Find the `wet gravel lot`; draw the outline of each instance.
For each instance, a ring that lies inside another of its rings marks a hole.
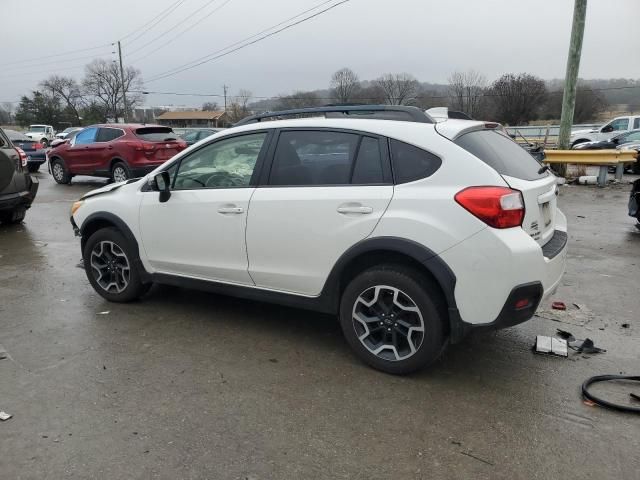
[[[9,355],[0,362],[0,408],[14,417],[0,424],[0,479],[78,478],[261,479],[347,478],[352,479],[440,478],[461,479],[640,478],[640,418],[583,404],[578,388],[588,376],[607,373],[640,374],[640,233],[625,212],[629,186],[561,188],[560,205],[569,219],[570,241],[567,273],[555,298],[571,307],[564,315],[543,308],[539,318],[507,330],[470,339],[449,349],[433,368],[408,377],[392,377],[367,368],[350,353],[334,318],[305,311],[167,287],[154,287],[142,301],[127,305],[110,304],[94,293],[78,264],[81,252],[68,220],[71,201],[105,181],[78,177],[71,186],[56,185],[47,173],[39,173],[40,193],[23,226],[0,226],[0,343]],[[530,350],[537,334],[553,335],[558,327],[570,331],[578,338],[591,338],[608,352],[598,355],[571,354],[569,359],[535,356]],[[624,401],[631,387],[597,387]]]

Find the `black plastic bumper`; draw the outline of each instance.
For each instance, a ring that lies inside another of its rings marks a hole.
[[[26,182],[27,189],[22,191],[0,196],[0,210],[12,210],[18,207],[30,208],[30,207],[34,200],[38,191],[39,183],[37,179],[27,175]]]
[[[451,332],[451,342],[456,343],[469,334],[473,332],[488,331],[497,330],[514,326],[529,320],[533,317],[542,298],[544,290],[541,282],[533,282],[516,286],[509,295],[501,311],[495,320],[489,323],[481,324],[470,324],[463,321],[458,317],[458,328]]]

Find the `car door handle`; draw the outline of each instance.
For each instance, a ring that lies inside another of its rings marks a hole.
[[[343,214],[355,213],[358,214],[369,214],[373,212],[373,208],[366,206],[341,206],[337,208],[337,212]]]
[[[235,207],[230,206],[226,207],[221,207],[217,209],[218,213],[225,214],[240,214],[244,212],[244,209],[241,207]]]

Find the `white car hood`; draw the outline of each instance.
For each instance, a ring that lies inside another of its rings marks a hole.
[[[88,192],[81,197],[81,200],[116,190],[128,184],[137,182],[141,180],[139,177],[135,179],[130,179],[122,182],[118,182],[106,185],[103,187]]]

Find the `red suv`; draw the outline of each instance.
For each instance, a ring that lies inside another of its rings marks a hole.
[[[187,147],[186,142],[179,138],[170,127],[155,125],[131,124],[106,124],[90,126],[77,133],[75,137],[53,148],[48,154],[51,172],[56,182],[63,184],[70,183],[72,176],[79,175],[108,177],[118,182],[137,177],[143,176]]]

